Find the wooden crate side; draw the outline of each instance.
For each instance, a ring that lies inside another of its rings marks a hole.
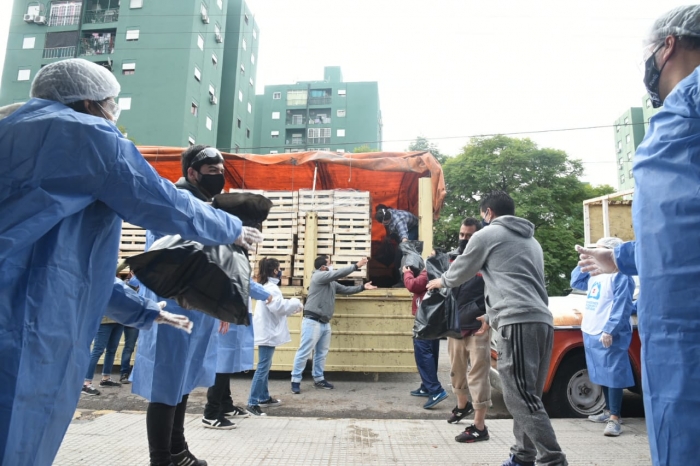
[[[292,277],[293,271],[293,255],[275,255],[269,254],[267,255],[259,255],[251,259],[252,276],[257,278],[258,272],[258,268],[260,260],[264,258],[273,259],[277,259],[280,263],[280,268],[282,272],[282,277],[288,279]]]
[[[294,236],[289,232],[287,233],[269,233],[264,235],[263,243],[259,244],[256,253],[257,256],[270,254],[277,255],[290,255],[294,254]]]
[[[268,218],[263,223],[263,233],[296,234],[298,230],[298,221],[297,212],[285,211],[274,212],[272,211],[268,214]]]
[[[314,211],[333,211],[333,202],[334,190],[328,190],[314,191],[308,190],[299,190],[298,205],[299,212]]]
[[[358,257],[333,255],[330,261],[334,268],[338,269],[349,266],[357,262],[359,259]],[[367,278],[367,267],[365,267],[348,275],[348,278]]]
[[[317,227],[317,231],[320,233],[332,234],[333,230],[333,213],[329,211],[325,211],[323,212],[318,212]],[[298,212],[298,226],[297,230],[299,234],[303,234],[306,229],[306,212]]]
[[[631,208],[630,204],[620,204],[612,202],[608,206],[608,216],[610,228],[610,235],[621,239],[624,241],[630,241],[635,239],[633,227],[632,223]],[[589,208],[590,222],[590,234],[591,242],[594,243],[604,236],[603,217],[603,210],[601,205],[590,204]]]
[[[367,257],[371,256],[371,251],[372,241],[371,234],[336,234],[334,240],[334,255],[343,257],[348,256],[357,257]]]
[[[265,191],[263,195],[273,203],[272,211],[298,211],[298,193],[295,191]]]
[[[260,195],[264,195],[264,191],[262,190],[255,190],[239,189],[235,189],[231,188],[233,189],[229,189],[229,193],[247,193]]]
[[[334,193],[334,211],[340,211],[344,210],[347,211],[369,211],[371,206],[371,199],[368,191],[354,191],[336,190]]]
[[[334,212],[333,223],[333,232],[337,234],[371,234],[372,223],[368,212],[366,213],[344,213]]]
[[[332,232],[325,232],[319,231],[316,236],[317,238],[317,254],[325,254],[332,255],[333,253],[334,240]],[[297,245],[297,254],[304,254],[305,246],[305,233],[301,232],[298,236]]]

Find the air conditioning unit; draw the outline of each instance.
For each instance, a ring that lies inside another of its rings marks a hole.
[[[215,39],[217,43],[222,43],[223,41],[222,35],[219,33],[215,33]]]
[[[25,14],[23,18],[24,21],[28,23],[33,23],[35,18],[35,15],[31,14]]]
[[[36,16],[34,19],[34,23],[40,25],[45,25],[46,23],[46,16]]]
[[[210,95],[210,102],[211,104],[216,105],[218,102],[217,97],[214,95]]]
[[[209,18],[207,14],[203,13],[202,14],[201,19],[204,24],[209,24]]]

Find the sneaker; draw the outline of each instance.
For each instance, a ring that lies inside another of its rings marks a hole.
[[[121,384],[117,382],[112,381],[110,377],[109,379],[103,380],[100,381],[99,386],[102,387],[121,387]]]
[[[259,403],[260,406],[270,408],[268,407],[273,407],[280,406],[281,404],[281,400],[270,397],[268,400],[260,402]]]
[[[325,389],[329,390],[334,389],[334,385],[330,383],[324,379],[324,380],[319,381],[314,383],[314,387],[318,389]]]
[[[225,417],[246,418],[250,416],[250,414],[244,409],[234,405],[231,410],[225,413],[224,414]]]
[[[412,396],[423,397],[427,397],[429,396],[429,392],[421,387],[421,388],[411,391],[410,394]]]
[[[610,419],[607,423],[607,424],[604,430],[604,434],[605,436],[616,437],[620,435],[621,433],[621,428],[620,423],[616,420]]]
[[[129,374],[121,374],[119,382],[122,384],[128,384],[132,383],[129,381]]]
[[[606,423],[609,421],[610,417],[610,413],[608,410],[604,410],[604,411],[598,414],[588,416],[588,420],[592,422],[599,423]]]
[[[205,428],[217,429],[224,430],[228,430],[236,428],[236,425],[229,420],[224,417],[220,419],[213,420],[202,418],[202,423]]]
[[[447,393],[444,389],[442,391],[435,394],[429,396],[428,400],[423,406],[424,409],[430,409],[434,407],[442,401],[449,397]]]
[[[293,394],[300,394],[300,383],[298,382],[291,382],[291,390]]]
[[[266,416],[267,414],[262,411],[259,405],[249,405],[248,404],[247,409],[249,413],[255,416]]]
[[[189,450],[184,450],[184,451],[175,455],[171,455],[171,461],[174,466],[208,466],[207,461],[197,459]]]
[[[485,425],[483,430],[479,430],[473,423],[465,429],[465,431],[455,437],[455,440],[460,443],[473,443],[475,442],[489,440],[489,435],[487,427]]]
[[[94,388],[92,384],[88,384],[90,385],[83,385],[81,392],[81,394],[89,395],[94,396],[100,395],[100,391]]]
[[[535,461],[529,462],[522,461],[518,459],[513,455],[511,454],[510,458],[507,460],[503,462],[501,466],[535,466]]]
[[[458,423],[465,417],[470,414],[474,412],[474,409],[472,403],[468,401],[464,409],[460,409],[456,406],[452,411],[451,417],[446,421],[451,424],[454,423]]]

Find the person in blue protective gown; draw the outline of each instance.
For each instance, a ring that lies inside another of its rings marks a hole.
[[[634,386],[635,382],[628,351],[632,338],[632,326],[630,320],[634,307],[633,298],[635,284],[632,278],[621,273],[605,274],[592,277],[577,266],[571,274],[571,288],[587,291],[587,298],[581,326],[583,335],[586,361],[590,381],[602,387],[606,405],[604,411],[587,417],[591,422],[606,423],[603,433],[606,436],[619,436],[621,432],[620,424],[623,389]],[[623,242],[618,238],[608,237],[598,240],[597,247],[611,250]]]
[[[214,384],[217,360],[216,330],[217,320],[198,311],[182,309],[174,300],[164,300],[170,312],[188,317],[195,325],[191,334],[185,334],[161,327],[153,328],[141,332],[132,377],[132,392],[146,398],[149,402],[146,421],[151,465],[155,466],[185,463],[200,466],[206,465],[205,461],[199,460],[190,453],[184,434],[184,423],[188,397],[195,387],[208,387]],[[213,196],[220,193],[224,185],[224,172],[223,157],[219,151],[208,146],[196,145],[185,150],[181,155],[183,177],[174,184],[195,202],[200,204],[211,201]],[[163,300],[142,284],[138,292],[144,297],[159,301]],[[162,235],[149,230],[147,234],[146,250]],[[263,290],[261,295],[259,288],[251,287],[251,294],[266,300],[270,294]],[[232,423],[224,419],[229,425],[233,427]]]
[[[0,120],[0,162],[4,169],[0,182],[0,408],[0,465],[51,465],[74,413],[90,355],[90,345],[104,314],[125,325],[146,328],[163,319],[157,304],[139,297],[115,277],[122,220],[211,245],[244,242],[248,237],[237,218],[202,204],[160,177],[114,124],[120,109],[113,99],[120,91],[119,85],[110,71],[86,60],[72,59],[52,63],[39,70],[31,86],[32,99]]]
[[[654,106],[664,106],[652,119],[644,139],[635,154],[633,171],[636,185],[632,209],[635,241],[625,243],[611,251],[578,247],[582,269],[593,274],[619,272],[639,276],[638,326],[642,347],[642,383],[647,428],[653,465],[675,465],[698,464],[696,444],[700,429],[697,419],[700,414],[700,367],[697,362],[700,346],[700,97],[700,4],[675,8],[656,20],[648,37],[645,82]]]

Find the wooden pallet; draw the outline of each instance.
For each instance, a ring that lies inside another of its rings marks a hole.
[[[118,263],[120,263],[127,258],[144,252],[146,241],[146,230],[142,228],[124,221],[122,227],[120,243],[118,255]],[[128,273],[128,268],[122,272]]]
[[[342,256],[335,255],[330,258],[330,262],[335,270],[349,266],[357,262],[359,259],[358,257],[354,257]],[[347,276],[347,278],[352,279],[363,279],[367,278],[367,265],[360,270],[354,272]]]
[[[296,212],[279,212],[271,211],[268,215],[267,219],[263,222],[263,234],[271,233],[288,234],[293,235],[297,233],[298,227],[298,217]]]
[[[265,191],[261,190],[257,190],[239,189],[232,189],[234,188],[228,190],[229,193],[247,193],[260,195],[264,195]]]
[[[334,203],[334,190],[328,190],[315,191],[309,190],[299,190],[298,203],[298,208],[299,212],[316,211],[325,211],[332,212]]]
[[[316,236],[317,247],[316,250],[317,254],[323,254],[332,255],[334,248],[334,242],[333,233],[329,232],[321,232],[319,231]],[[304,255],[305,245],[305,235],[302,231],[298,236],[297,245],[297,255]]]
[[[371,199],[368,191],[338,190],[334,190],[334,212],[369,212],[371,209]]]
[[[304,255],[297,254],[294,256],[292,277],[295,278],[303,279],[304,275]]]
[[[333,213],[329,211],[324,211],[322,212],[317,212],[317,231],[320,233],[326,233],[333,234],[333,224],[334,220]],[[301,234],[305,232],[306,228],[306,212],[298,212],[298,227],[297,232]]]
[[[372,223],[368,212],[366,213],[348,213],[334,212],[333,219],[333,232],[336,234],[358,234],[362,235],[367,234],[371,234]]]
[[[251,258],[250,263],[251,261],[252,276],[255,277],[258,275],[258,267],[259,261],[264,258],[268,258],[277,259],[280,263],[280,268],[282,271],[282,276],[283,280],[291,278],[293,271],[293,255],[258,255]]]
[[[257,246],[256,256],[271,255],[281,255],[286,256],[294,254],[294,236],[289,233],[266,233],[263,242]]]
[[[357,235],[359,234],[336,234],[334,240],[334,254],[343,257],[370,257],[372,242],[371,234]]]
[[[264,191],[263,195],[273,203],[272,212],[282,211],[287,212],[296,212],[298,209],[298,192],[294,191]]]

